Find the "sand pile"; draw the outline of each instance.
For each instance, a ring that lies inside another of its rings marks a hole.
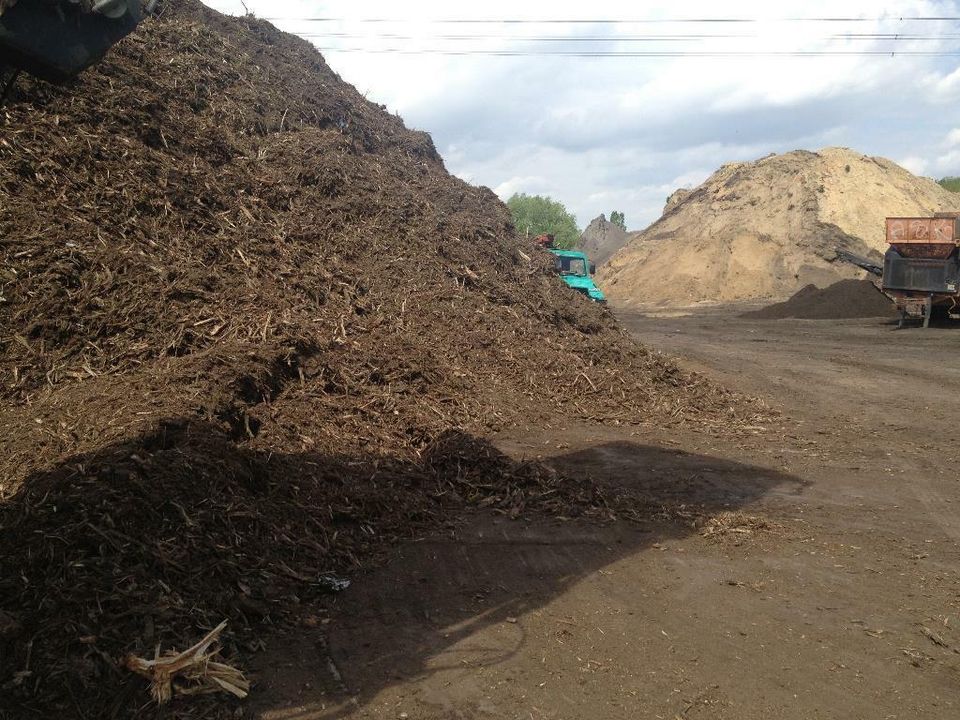
[[[618,250],[628,242],[630,236],[623,229],[607,220],[606,216],[602,214],[590,222],[583,232],[575,248],[586,253],[590,260],[598,266],[605,262]]]
[[[668,201],[663,216],[607,262],[598,274],[598,281],[612,303],[624,306],[648,304],[681,305],[704,301],[717,302],[787,297],[809,283],[823,287],[845,278],[863,278],[862,270],[836,259],[837,247],[880,262],[885,248],[884,217],[894,215],[924,215],[957,207],[956,196],[929,179],[917,177],[886,159],[869,157],[844,148],[828,148],[817,153],[801,151],[769,156],[758,161],[725,165],[694,190],[675,193]]]
[[[510,462],[482,438],[503,427],[584,419],[615,423],[696,421],[721,427],[749,421],[755,407],[633,343],[602,308],[581,298],[556,278],[549,253],[531,250],[515,236],[506,207],[487,189],[471,187],[447,173],[428,136],[414,131],[343,83],[309,44],[252,18],[225,18],[190,0],[169,0],[162,19],[150,20],[69,89],[22,80],[0,118],[0,713],[18,717],[127,717],[147,701],[143,682],[116,667],[125,652],[152,658],[155,646],[181,649],[227,618],[226,655],[241,664],[270,626],[295,621],[301,606],[330,588],[324,573],[349,571],[386,544],[449,524],[460,508],[479,504],[514,516],[531,510],[606,517],[613,506],[593,484]]]
[[[841,280],[823,289],[808,284],[786,301],[742,314],[742,317],[765,319],[800,318],[805,319],[835,319],[858,318],[891,317],[896,314],[895,305],[870,280]]]

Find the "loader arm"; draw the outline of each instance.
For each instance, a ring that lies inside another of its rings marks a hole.
[[[883,267],[875,263],[868,259],[861,257],[836,247],[837,258],[857,266],[876,276],[883,276]]]
[[[154,0],[0,0],[0,71],[23,71],[52,82],[64,82],[74,77],[86,68],[100,60],[113,45],[136,28],[137,24],[153,9]]]

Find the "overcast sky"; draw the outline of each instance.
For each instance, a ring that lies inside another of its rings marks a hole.
[[[607,0],[531,2],[488,0],[482,3],[288,0],[245,0],[245,7],[284,30],[303,35],[319,46],[331,67],[366,96],[402,116],[409,126],[430,132],[450,171],[472,183],[490,186],[504,199],[514,192],[549,195],[574,212],[581,227],[601,212],[624,211],[630,229],[640,229],[659,217],[666,196],[676,188],[697,185],[723,163],[755,159],[769,153],[840,145],[893,159],[918,173],[935,177],[960,174],[960,21],[907,19],[960,16],[960,0],[919,0],[885,4],[871,0],[789,0],[778,3],[705,1],[624,3]],[[670,57],[585,57],[556,54],[567,53],[681,53]],[[882,52],[877,55],[784,56],[763,53],[808,52]],[[222,12],[243,13],[240,0],[204,0]],[[689,22],[709,18],[752,22]],[[509,57],[477,52],[525,52]]]

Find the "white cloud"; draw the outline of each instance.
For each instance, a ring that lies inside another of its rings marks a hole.
[[[960,67],[958,67],[951,72],[943,73],[934,73],[926,76],[924,83],[928,89],[930,99],[941,104],[954,103],[960,100]]]
[[[254,14],[275,18],[279,28],[305,35],[321,48],[488,50],[692,52],[897,51],[897,55],[802,57],[772,55],[598,58],[535,55],[515,57],[323,51],[331,67],[371,99],[402,115],[408,125],[431,132],[449,170],[469,181],[490,186],[503,198],[515,192],[548,193],[572,209],[583,226],[601,212],[624,210],[630,227],[639,227],[657,218],[666,196],[676,187],[696,185],[721,164],[794,149],[843,144],[867,153],[899,158],[914,171],[960,174],[960,159],[950,149],[960,144],[960,129],[948,107],[960,100],[960,64],[955,57],[899,54],[955,49],[952,39],[929,39],[956,31],[951,23],[909,21],[900,18],[960,15],[959,0],[893,0],[880,10],[874,0],[787,0],[778,4],[734,0],[718,5],[714,0],[656,1],[626,5],[618,0],[527,2],[488,0],[484,3],[393,2],[332,0],[244,0]],[[619,18],[620,24],[502,24],[496,19]],[[754,18],[753,23],[625,23],[635,19],[717,17]],[[854,22],[783,22],[786,17],[832,17],[865,18]],[[242,14],[240,0],[206,0],[214,8]],[[454,17],[495,22],[449,25],[436,22]],[[557,39],[533,44],[521,36],[549,36]],[[333,17],[336,22],[307,22],[304,17]],[[867,37],[896,32],[898,41]],[[387,23],[360,22],[373,17],[398,19]]]
[[[534,194],[549,193],[550,183],[546,178],[539,176],[515,176],[497,185],[493,190],[501,199],[506,200],[516,193]]]
[[[674,189],[690,189],[704,182],[716,168],[712,168],[709,170],[690,170],[674,178],[668,185]]]
[[[924,175],[929,164],[928,161],[923,158],[915,156],[908,156],[898,161],[898,164],[905,168],[915,175]]]

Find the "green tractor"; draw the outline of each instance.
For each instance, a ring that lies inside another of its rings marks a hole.
[[[595,272],[596,268],[584,252],[573,250],[562,250],[553,247],[554,241],[553,235],[543,234],[535,238],[535,242],[546,249],[555,256],[556,268],[567,285],[597,302],[606,304],[606,298],[600,289],[596,286],[591,277]]]

